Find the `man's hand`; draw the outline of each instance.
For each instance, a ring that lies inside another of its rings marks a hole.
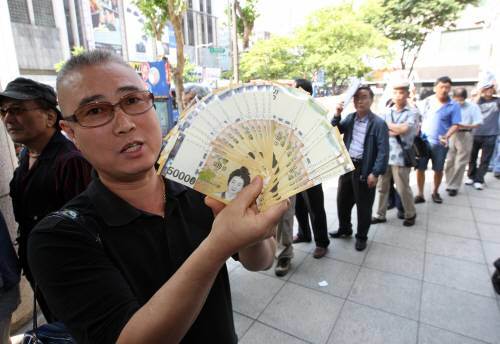
[[[336,115],[334,116],[338,117],[342,115],[341,114],[344,108],[344,102],[342,101],[338,103],[336,107]]]
[[[255,201],[262,190],[262,179],[259,177],[255,177],[251,184],[244,188],[232,202],[225,206],[222,203],[207,197],[204,202],[212,209],[216,218],[212,226],[212,230],[208,238],[212,242],[214,249],[221,255],[221,259],[226,259],[243,248],[250,246],[274,235],[275,228],[280,219],[289,206],[288,201],[283,201],[271,207],[262,213],[258,211]]]
[[[448,147],[448,140],[447,136],[443,135],[441,136],[439,136],[439,141],[444,147]]]
[[[367,183],[369,188],[372,188],[376,187],[378,181],[378,177],[370,173],[367,179]]]

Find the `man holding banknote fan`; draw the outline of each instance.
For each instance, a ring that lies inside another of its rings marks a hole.
[[[57,87],[63,116],[61,125],[95,169],[96,175],[86,191],[66,205],[64,210],[45,218],[35,229],[29,240],[29,259],[35,279],[56,316],[63,321],[78,343],[201,343],[236,343],[228,275],[224,262],[232,255],[249,270],[262,270],[271,267],[275,248],[273,236],[276,224],[287,208],[287,202],[280,202],[263,212],[258,211],[255,201],[262,189],[262,180],[257,177],[227,206],[211,198],[205,198],[197,192],[157,175],[154,165],[161,149],[161,131],[153,106],[153,97],[132,68],[113,53],[95,50],[70,58],[58,75]]]

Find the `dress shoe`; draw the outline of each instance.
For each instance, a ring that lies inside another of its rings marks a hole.
[[[329,248],[323,247],[321,247],[317,246],[314,251],[313,253],[313,257],[317,259],[319,259],[323,257],[327,253],[328,249]]]
[[[416,217],[416,213],[413,217],[405,219],[403,222],[403,225],[407,227],[413,226],[415,223]]]
[[[404,212],[398,210],[398,211],[397,215],[398,219],[405,219],[404,214]]]
[[[454,189],[449,189],[448,191],[448,195],[452,197],[456,196],[458,193],[458,191]]]
[[[416,197],[415,195],[414,202],[416,204],[421,203],[425,203],[425,198],[423,196],[417,195]]]
[[[329,235],[333,238],[346,238],[352,236],[353,233],[352,230],[350,231],[343,231],[329,232]]]
[[[295,244],[300,243],[307,243],[311,242],[311,239],[307,240],[300,237],[300,236],[297,235],[293,237],[293,241],[291,241]]]
[[[366,240],[356,239],[355,248],[358,251],[364,251],[367,246],[367,242]]]
[[[376,217],[372,217],[371,221],[371,225],[372,224],[384,223],[387,222],[387,219],[383,218],[385,219],[378,218]]]
[[[439,193],[433,193],[432,195],[432,199],[434,203],[441,204],[443,201]]]
[[[288,272],[290,268],[291,264],[291,258],[279,258],[277,264],[275,268],[275,274],[280,277],[285,276]]]

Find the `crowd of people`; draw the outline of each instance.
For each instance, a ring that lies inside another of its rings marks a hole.
[[[19,227],[17,257],[9,239],[7,227],[0,214],[0,341],[9,343],[10,316],[19,303],[19,276],[21,269],[27,277],[46,320],[70,334],[77,343],[194,342],[236,343],[228,273],[224,263],[230,256],[239,261],[247,270],[256,271],[271,268],[276,257],[275,274],[282,277],[288,273],[293,257],[293,244],[315,240],[313,257],[319,259],[327,254],[331,238],[344,239],[353,235],[352,208],[357,205],[356,251],[366,250],[370,225],[385,222],[391,199],[395,199],[403,226],[413,227],[418,215],[414,204],[424,202],[425,171],[430,159],[433,171],[432,202],[443,203],[439,190],[445,174],[449,196],[457,196],[467,167],[467,183],[481,191],[499,133],[500,102],[496,97],[493,79],[479,82],[479,98],[469,102],[465,88],[454,88],[449,77],[438,78],[433,95],[419,102],[410,99],[409,84],[405,79],[392,83],[393,97],[385,113],[375,114],[371,109],[375,96],[370,86],[359,86],[353,97],[355,112],[342,117],[345,103],[338,104],[331,124],[341,132],[355,169],[339,178],[337,193],[338,229],[329,233],[322,186],[318,185],[272,207],[263,213],[258,211],[255,203],[264,183],[259,177],[250,181],[240,177],[246,186],[226,205],[157,175],[154,165],[161,149],[161,131],[154,109],[154,98],[131,67],[119,57],[107,51],[94,50],[72,57],[57,75],[57,93],[49,86],[24,78],[13,80],[0,95],[0,117],[13,142],[24,145],[10,187],[15,217]],[[297,79],[294,85],[312,94],[312,84],[304,79]],[[413,195],[410,179],[411,168],[417,168],[417,195]],[[197,97],[196,88],[187,91],[186,104]],[[377,190],[379,199],[377,210],[371,216]],[[298,222],[298,234],[293,236],[294,216]],[[480,165],[476,165],[481,150]]]

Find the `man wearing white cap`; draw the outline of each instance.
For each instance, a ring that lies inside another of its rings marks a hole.
[[[483,121],[483,125],[473,131],[474,138],[472,150],[469,164],[467,185],[473,185],[476,190],[483,190],[484,177],[488,169],[488,166],[492,157],[495,146],[497,136],[499,132],[500,99],[494,97],[495,91],[495,81],[493,76],[489,74],[477,84],[481,95],[478,104],[481,110]],[[479,150],[482,150],[479,168],[477,165],[477,161]]]
[[[411,166],[405,159],[404,154],[404,150],[412,147],[416,132],[418,110],[412,107],[408,104],[409,90],[409,82],[405,80],[400,80],[393,83],[393,98],[394,105],[386,110],[383,116],[389,129],[389,167],[379,180],[378,184],[379,198],[379,204],[376,216],[372,220],[372,224],[386,222],[387,200],[388,202],[389,189],[393,178],[404,208],[404,226],[414,226],[416,217],[416,211],[413,199],[413,194],[409,182],[409,175],[411,171]]]

